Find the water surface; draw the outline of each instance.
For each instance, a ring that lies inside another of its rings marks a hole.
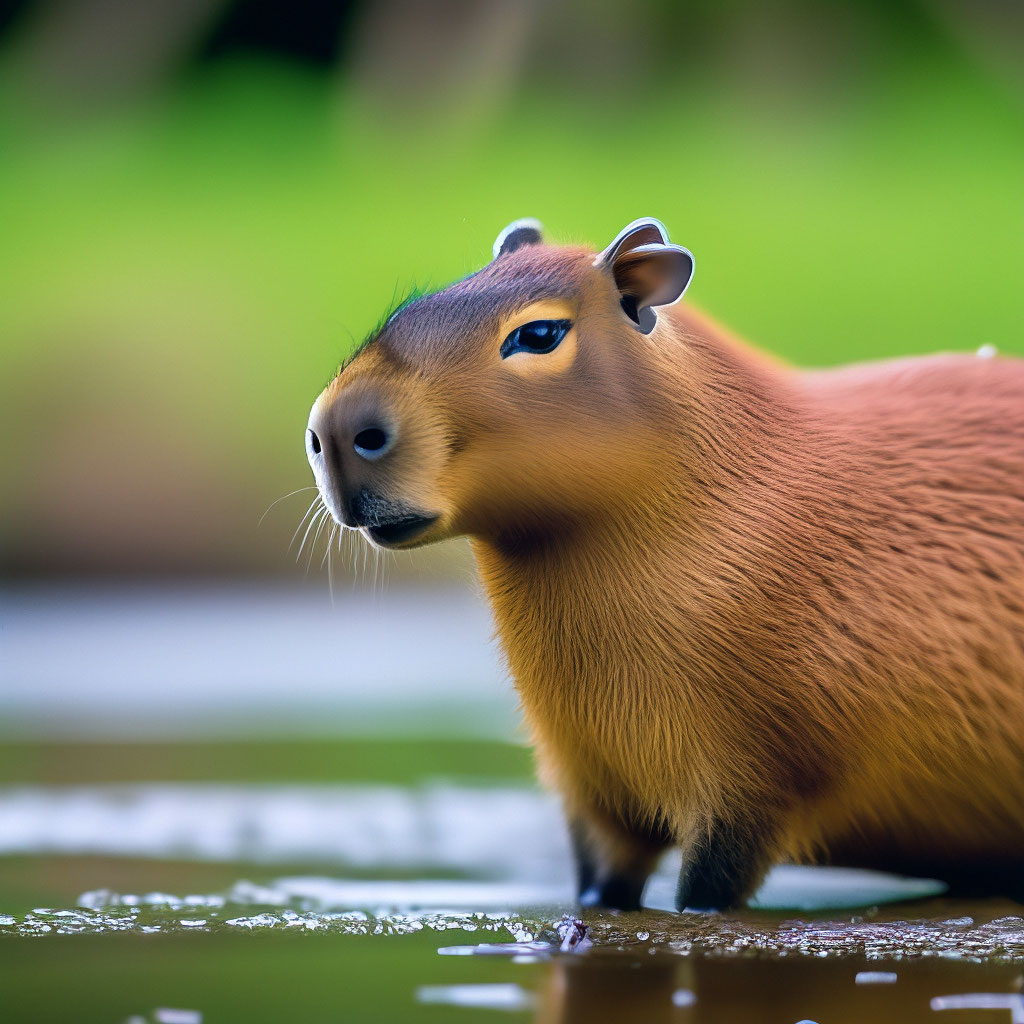
[[[951,901],[934,883],[852,872],[780,868],[771,873],[753,908],[733,915],[670,913],[678,857],[669,856],[649,885],[640,914],[575,914],[568,843],[557,802],[534,784],[531,753],[517,738],[515,700],[492,646],[487,610],[472,593],[339,598],[229,588],[221,591],[33,591],[0,595],[0,659],[0,1012],[5,1020],[194,1024],[205,1021],[622,1021],[781,1022],[1008,1022],[1024,981],[1024,907],[1007,901]],[[320,639],[327,634],[344,657],[327,657]],[[405,645],[391,642],[398,621]]]
[[[471,1020],[830,1021],[1011,1021],[1011,1005],[960,1009],[948,1000],[972,995],[1004,1000],[1020,992],[1024,970],[1024,907],[1004,901],[951,901],[926,881],[821,869],[777,868],[759,896],[760,907],[733,914],[669,913],[675,865],[670,857],[647,890],[648,909],[639,914],[575,913],[566,839],[556,802],[535,788],[524,752],[498,743],[421,742],[410,752],[401,741],[335,740],[306,749],[306,779],[268,780],[288,755],[280,745],[190,744],[70,745],[9,743],[0,754],[9,781],[0,788],[0,938],[5,1008],[13,1020],[174,1021],[164,1011],[195,1011],[203,1021]],[[347,766],[358,760],[368,778],[338,782],[318,757]],[[236,778],[197,783],[197,761]],[[155,761],[164,781],[116,781],[117,776],[145,777]],[[470,774],[479,763],[496,765],[494,778]]]

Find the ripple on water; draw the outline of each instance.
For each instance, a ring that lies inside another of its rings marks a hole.
[[[440,906],[422,897],[432,891],[416,882],[391,883],[393,896],[405,890],[406,897],[385,905],[344,908],[318,902],[308,894],[322,888],[298,885],[296,879],[284,879],[279,889],[276,883],[258,887],[243,881],[224,893],[178,896],[165,893],[119,894],[104,889],[85,893],[76,909],[39,908],[23,915],[0,917],[0,933],[24,935],[135,932],[143,933],[296,930],[345,935],[405,935],[425,930],[485,933],[478,947],[454,947],[447,952],[541,954],[562,948],[571,932],[559,910],[523,914],[510,910],[471,910]],[[1009,915],[978,922],[967,916],[943,916],[913,919],[883,919],[871,914],[827,920],[780,919],[763,914],[738,915],[646,912],[636,915],[593,914],[587,916],[586,940],[600,946],[645,948],[685,955],[743,956],[862,957],[868,960],[892,960],[937,957],[960,961],[1002,963],[1024,961],[1024,916]],[[447,881],[451,896],[460,883]]]

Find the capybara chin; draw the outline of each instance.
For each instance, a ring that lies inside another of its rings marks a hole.
[[[677,907],[730,907],[748,899],[772,864],[784,860],[876,867],[986,885],[1019,881],[1024,870],[1024,361],[982,355],[942,355],[810,372],[790,368],[743,345],[702,315],[674,304],[689,283],[694,260],[652,219],[629,224],[603,253],[544,244],[536,221],[516,222],[499,235],[492,263],[462,281],[404,305],[375,333],[316,400],[306,443],[322,499],[336,520],[382,547],[406,548],[468,534],[536,747],[540,773],[562,796],[573,840],[583,903],[637,908],[646,879],[666,846],[683,850]]]

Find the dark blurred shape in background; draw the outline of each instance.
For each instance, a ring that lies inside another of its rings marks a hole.
[[[267,0],[246,0],[242,2],[226,3],[215,0],[205,6],[213,8],[217,16],[212,30],[197,51],[196,60],[201,63],[243,55],[252,55],[290,59],[329,70],[339,59],[356,4],[343,2],[325,3],[320,0],[301,0],[285,5]]]
[[[276,4],[260,0],[10,0],[0,4],[0,555],[8,577],[302,576],[286,545],[312,495],[302,490],[261,515],[276,498],[311,483],[301,444],[308,407],[337,365],[395,295],[414,283],[438,285],[481,266],[496,232],[515,216],[538,216],[554,238],[603,245],[622,224],[640,215],[658,215],[699,260],[691,299],[760,344],[794,360],[814,364],[987,344],[1023,352],[1019,284],[1022,267],[1022,5],[1011,0],[712,3],[459,0]],[[464,573],[465,549],[452,545],[393,564],[391,574]],[[309,563],[317,581],[322,544]]]

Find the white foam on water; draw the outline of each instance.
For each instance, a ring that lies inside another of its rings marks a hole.
[[[437,951],[440,956],[507,956],[518,962],[531,962],[540,956],[544,956],[552,952],[555,948],[552,943],[540,940],[507,943],[481,943],[474,945],[441,946]]]
[[[935,957],[971,962],[1018,963],[1024,955],[1024,917],[1009,916],[967,925],[957,918],[876,919],[876,915],[797,920],[746,914],[648,914],[642,921],[636,915],[594,914],[584,923],[566,911],[570,905],[514,910],[457,909],[450,904],[430,907],[431,891],[414,882],[389,890],[393,905],[326,910],[309,895],[320,890],[286,878],[279,890],[273,881],[263,888],[240,883],[226,893],[203,896],[121,895],[102,890],[83,895],[76,910],[41,909],[18,916],[9,914],[0,925],[0,934],[30,936],[57,934],[310,931],[340,936],[403,936],[430,931],[463,937],[463,946],[445,947],[445,954],[496,955],[517,958],[559,955],[568,929],[583,930],[588,942],[575,944],[574,953],[589,945],[650,951],[659,950],[679,955],[766,955],[823,958],[865,958],[882,966],[895,959]],[[249,901],[268,891],[276,893],[271,909]],[[181,909],[203,904],[203,917],[181,917]],[[358,897],[359,889],[344,889],[338,891]],[[464,941],[472,935],[478,942],[470,947]]]
[[[417,1000],[422,1003],[495,1010],[518,1011],[531,1009],[535,1004],[535,996],[518,985],[510,983],[494,983],[492,984],[466,984],[422,986],[416,991]]]

